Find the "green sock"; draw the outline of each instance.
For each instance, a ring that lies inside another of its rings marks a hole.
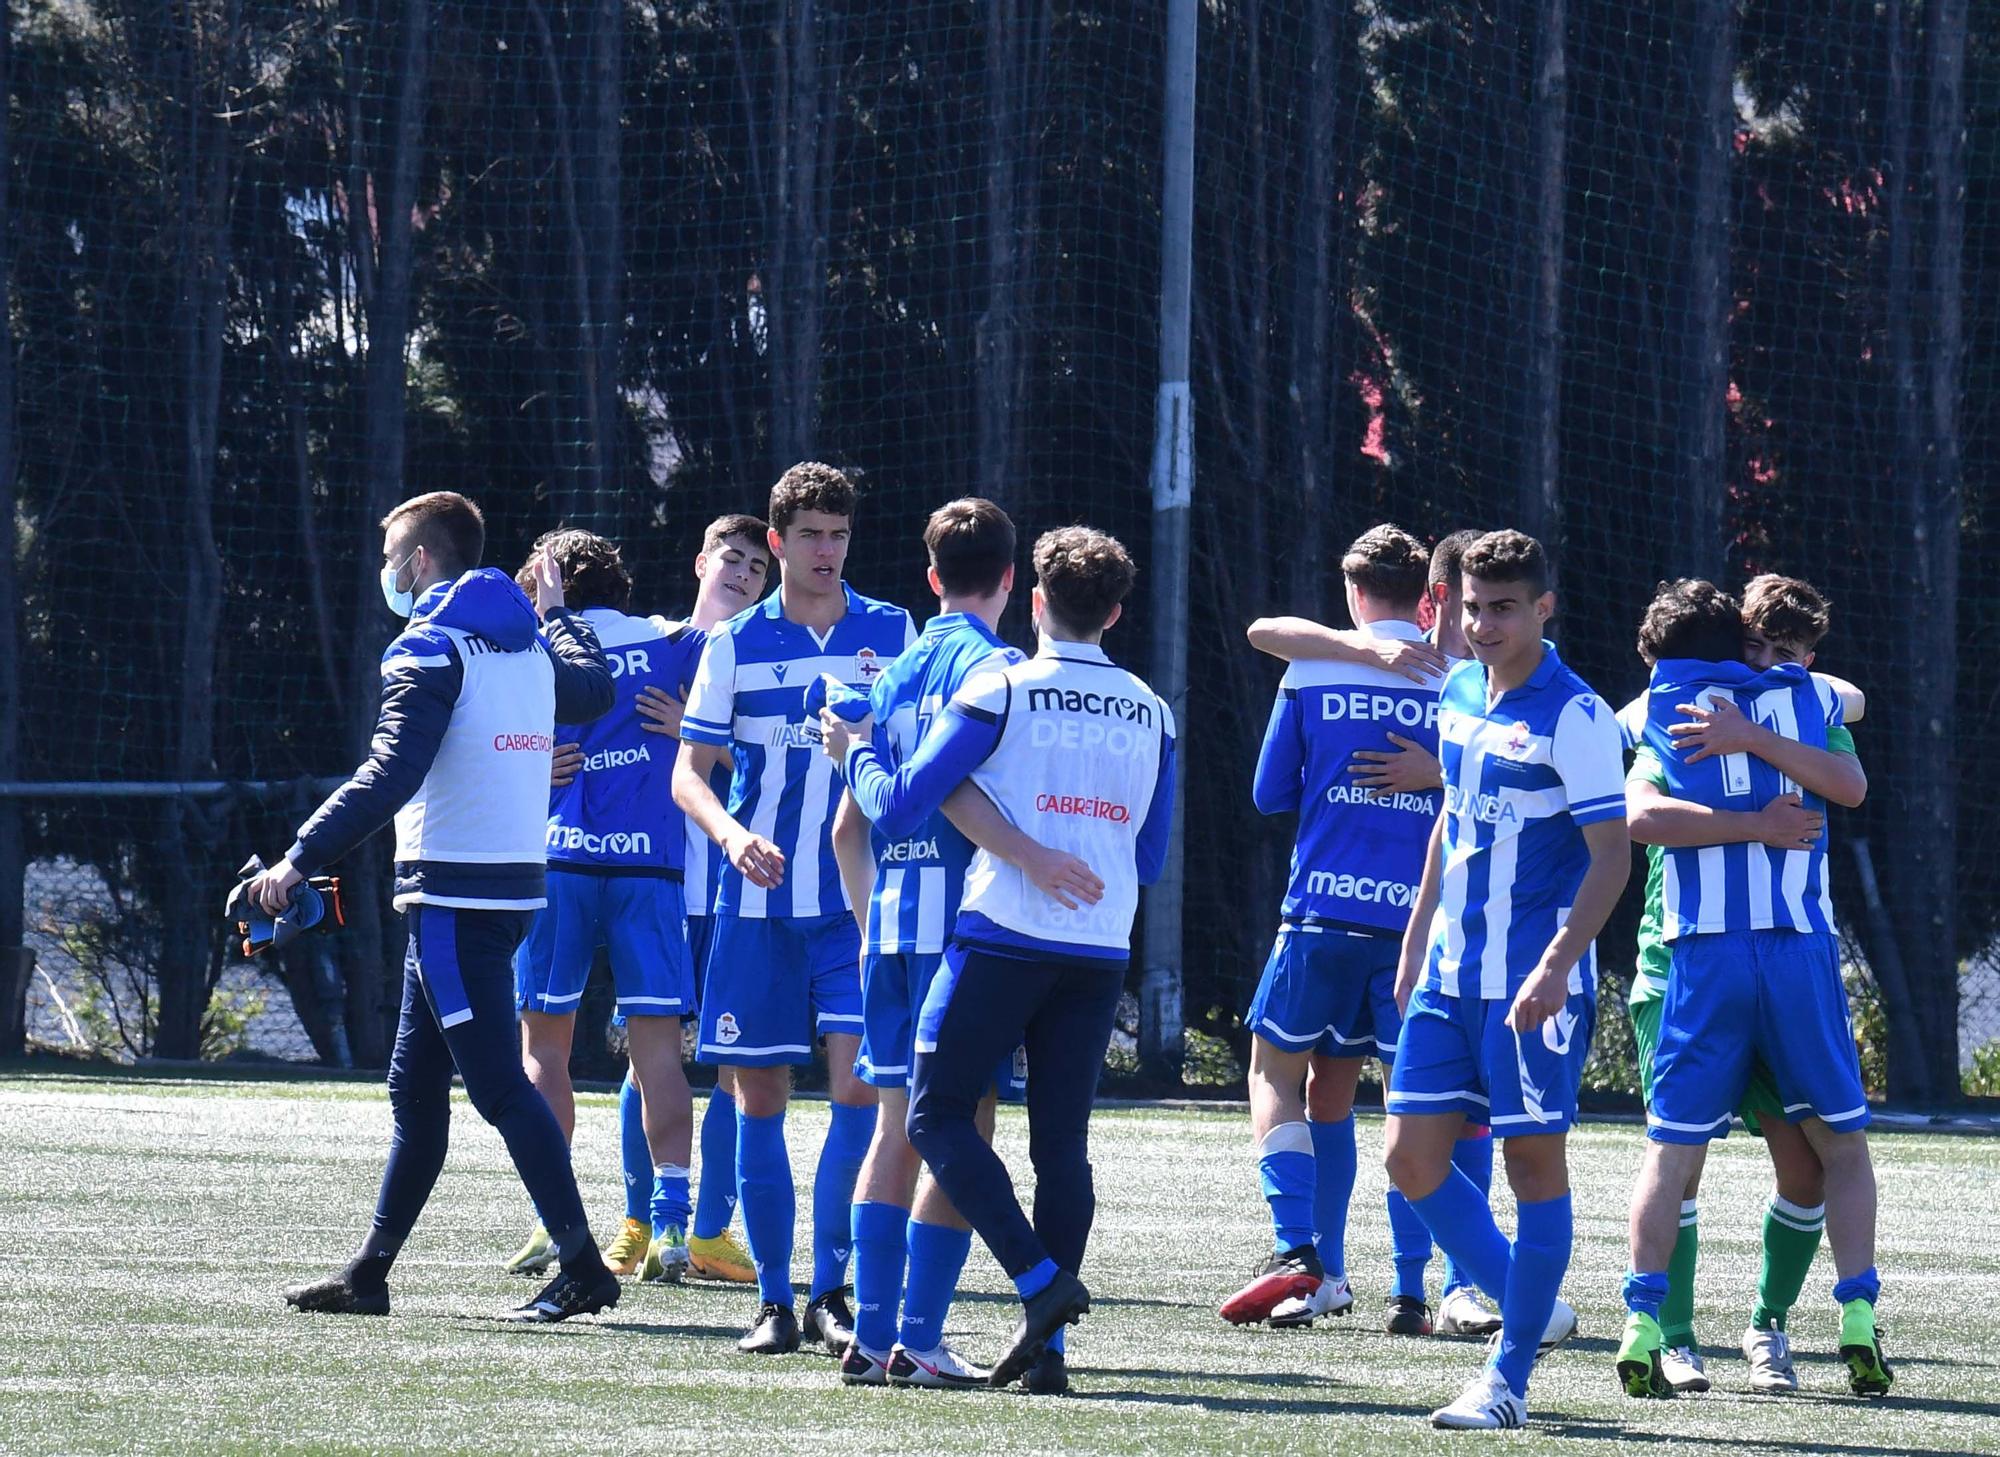
[[[1679,1233],[1668,1264],[1668,1293],[1660,1308],[1659,1321],[1663,1344],[1667,1348],[1694,1345],[1694,1281],[1699,1245],[1697,1202],[1691,1199],[1682,1202]]]
[[[1758,1285],[1758,1302],[1753,1314],[1754,1327],[1784,1330],[1790,1310],[1797,1301],[1821,1241],[1825,1218],[1824,1205],[1806,1209],[1774,1194],[1763,1224],[1763,1258]]]

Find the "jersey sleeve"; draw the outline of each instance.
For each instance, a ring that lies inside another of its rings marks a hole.
[[[1551,760],[1564,788],[1572,821],[1579,827],[1625,815],[1623,759],[1625,743],[1624,732],[1607,703],[1587,693],[1572,699],[1562,710],[1552,739]]]
[[[1175,805],[1177,742],[1175,722],[1167,705],[1161,701],[1162,735],[1159,764],[1153,794],[1135,844],[1135,868],[1140,885],[1154,884],[1163,871],[1171,841],[1171,828]]]
[[[1844,726],[1835,725],[1828,728],[1826,747],[1829,752],[1859,758],[1851,730]]]
[[[857,744],[847,755],[843,774],[858,807],[882,833],[895,839],[912,833],[940,808],[951,792],[991,755],[999,741],[1010,686],[1000,674],[982,674],[960,690],[904,764],[895,767],[874,744]]]
[[[1253,801],[1260,812],[1268,815],[1298,810],[1303,800],[1304,735],[1297,691],[1291,681],[1293,675],[1289,670],[1274,702],[1253,778]]]
[[[691,684],[684,710],[681,738],[686,742],[722,747],[731,746],[733,739],[735,676],[736,664],[734,634],[724,630],[709,637],[704,647]]]
[[[1627,748],[1637,748],[1643,739],[1650,706],[1650,695],[1643,693],[1618,710],[1617,721]]]
[[[1814,675],[1810,680],[1824,716],[1824,722],[1830,730],[1843,724],[1844,704],[1838,692],[1832,684],[1822,677]]]
[[[1641,744],[1636,750],[1625,780],[1627,785],[1642,784],[1652,787],[1663,793],[1668,792],[1668,780],[1665,768],[1658,756],[1650,747]]]

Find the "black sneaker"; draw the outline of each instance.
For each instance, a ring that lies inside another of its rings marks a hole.
[[[1024,1302],[1023,1316],[1007,1346],[989,1374],[990,1384],[997,1388],[1008,1386],[1025,1374],[1040,1358],[1050,1336],[1067,1324],[1073,1324],[1090,1310],[1089,1291],[1076,1276],[1059,1269],[1047,1287]]]
[[[1045,1345],[1041,1355],[1021,1378],[1021,1386],[1029,1395],[1062,1396],[1069,1392],[1070,1384],[1064,1352]]]
[[[573,1273],[567,1270],[560,1271],[533,1299],[507,1313],[506,1319],[526,1323],[556,1323],[577,1316],[597,1313],[618,1305],[622,1288],[616,1276],[600,1264],[595,1272]]]
[[[795,1312],[792,1305],[766,1301],[761,1307],[756,1323],[737,1344],[738,1350],[747,1354],[778,1355],[796,1352],[800,1345],[800,1330]]]
[[[1287,1300],[1308,1296],[1318,1289],[1324,1280],[1323,1266],[1315,1248],[1309,1243],[1272,1254],[1245,1286],[1223,1303],[1219,1312],[1225,1320],[1237,1325],[1252,1324],[1266,1320],[1278,1306]]]
[[[349,1271],[343,1270],[321,1279],[287,1288],[283,1293],[287,1304],[307,1313],[345,1314],[386,1316],[391,1310],[387,1287],[370,1291],[358,1291],[352,1283]]]
[[[841,1356],[854,1340],[853,1316],[846,1297],[847,1287],[843,1286],[816,1297],[808,1304],[804,1325],[804,1338],[819,1341],[832,1355]]]
[[[1408,1336],[1429,1336],[1433,1329],[1430,1309],[1426,1303],[1417,1297],[1400,1295],[1388,1297],[1385,1303],[1385,1329],[1389,1334]]]

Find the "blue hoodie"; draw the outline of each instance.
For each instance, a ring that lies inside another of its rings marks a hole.
[[[394,817],[397,827],[396,906],[424,903],[471,909],[531,909],[544,902],[543,835],[554,724],[590,722],[611,707],[614,691],[608,666],[588,624],[562,609],[552,611],[542,632],[529,599],[505,574],[487,567],[431,587],[419,599],[414,617],[382,655],[382,702],[369,758],[304,824],[287,857],[302,874],[317,874]]]

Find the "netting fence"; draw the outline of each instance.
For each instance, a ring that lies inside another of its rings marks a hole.
[[[318,782],[357,761],[374,718],[376,657],[391,628],[375,588],[377,518],[403,494],[450,485],[480,500],[500,565],[560,520],[620,538],[648,611],[684,608],[699,527],[720,510],[756,510],[781,467],[814,456],[851,468],[865,488],[850,579],[922,612],[921,516],[967,490],[1001,500],[1028,533],[1085,518],[1131,541],[1149,584],[1109,646],[1145,672],[1158,608],[1176,595],[1188,614],[1183,934],[1134,963],[1178,968],[1189,1081],[1228,1081],[1243,1062],[1240,1016],[1273,931],[1290,825],[1253,814],[1247,784],[1277,670],[1243,648],[1243,625],[1276,610],[1339,618],[1338,550],[1381,518],[1436,536],[1462,526],[1522,525],[1554,547],[1565,657],[1614,700],[1642,685],[1633,629],[1656,579],[1789,570],[1819,583],[1837,613],[1819,663],[1867,689],[1868,804],[1837,819],[1837,903],[1875,1083],[1912,1101],[2000,1090],[2000,844],[1980,801],[1982,736],[2000,696],[1994,507],[2000,14],[1956,0],[1830,6],[1801,0],[1203,0],[1196,10],[1190,377],[1195,453],[1188,564],[1154,553],[1153,444],[1161,374],[1163,121],[1175,99],[1167,5],[984,0],[6,0],[0,57],[0,515],[15,528],[0,574],[0,947],[28,947],[27,1031],[36,1041],[138,1055],[260,1054],[378,1065],[401,957],[380,844],[345,866],[357,923],[275,968],[230,959],[216,910],[242,856],[281,847]],[[1628,1084],[1615,1017],[1604,1016],[1598,1082]],[[1607,971],[1629,966],[1630,906],[1603,939]]]

